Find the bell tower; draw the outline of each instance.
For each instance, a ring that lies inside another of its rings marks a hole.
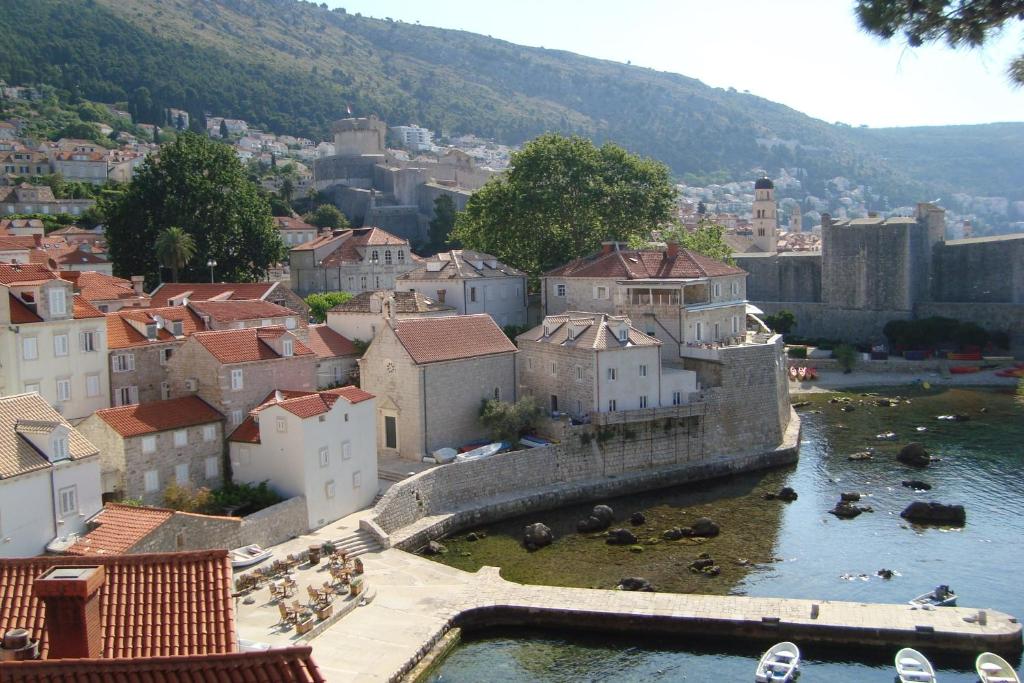
[[[774,193],[774,183],[765,175],[756,181],[754,186],[755,194],[752,210],[753,241],[759,252],[773,253],[777,252],[778,237],[777,208]]]

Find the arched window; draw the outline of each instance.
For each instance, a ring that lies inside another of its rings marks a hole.
[[[377,250],[375,250],[371,252],[371,261],[375,263],[379,261],[379,254]]]
[[[392,264],[392,253],[390,249],[384,251],[384,263],[388,265]]]

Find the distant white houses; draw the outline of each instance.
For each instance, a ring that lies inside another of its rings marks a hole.
[[[318,392],[277,391],[270,394],[229,437],[230,457],[234,482],[257,484],[267,480],[270,487],[283,497],[305,496],[310,528],[317,528],[370,505],[378,492],[376,431],[368,426],[373,424],[376,410],[374,395],[352,386]]]

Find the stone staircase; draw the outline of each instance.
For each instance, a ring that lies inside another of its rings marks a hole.
[[[408,473],[402,473],[386,469],[378,469],[378,479],[393,482],[398,482],[402,481],[410,476]]]
[[[346,551],[348,557],[357,557],[363,554],[382,550],[382,547],[373,535],[361,529],[358,529],[352,533],[339,539],[334,541],[335,546]]]

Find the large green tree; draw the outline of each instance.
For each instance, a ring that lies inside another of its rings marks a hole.
[[[861,26],[866,30],[887,40],[902,32],[910,46],[916,47],[928,42],[943,40],[951,47],[980,47],[991,37],[1000,33],[1004,26],[1015,21],[1024,21],[1024,0],[857,0],[856,13]],[[1009,63],[1008,72],[1015,84],[1024,85],[1024,52]]]
[[[349,227],[349,223],[344,215],[338,208],[331,204],[327,203],[320,205],[314,210],[304,215],[303,218],[309,224],[322,228],[340,229]]]
[[[511,157],[508,173],[490,180],[470,198],[465,211],[458,214],[453,237],[469,248],[489,253],[534,277],[569,260],[597,250],[604,240],[626,241],[632,236],[649,234],[650,230],[669,220],[673,211],[675,195],[667,167],[659,162],[639,157],[611,143],[598,147],[584,137],[545,134],[529,142]]]
[[[727,263],[733,263],[732,256],[732,250],[724,239],[725,227],[703,218],[693,231],[681,224],[675,223],[660,230],[660,239],[665,242],[673,242],[684,248]],[[630,246],[643,246],[642,241],[632,240]]]
[[[457,214],[453,199],[448,195],[441,195],[434,200],[434,216],[429,223],[429,246],[431,251],[436,252],[452,248],[459,248],[458,242],[451,242],[451,233],[455,225]]]
[[[155,245],[157,256],[163,266],[172,269],[172,282],[177,282],[179,270],[187,265],[195,255],[196,248],[194,238],[178,226],[173,226],[164,230],[158,235]]]
[[[247,179],[244,168],[230,147],[192,133],[182,133],[175,141],[163,146],[158,154],[148,158],[123,194],[101,200],[107,222],[106,235],[116,274],[123,276],[144,274],[151,283],[158,279],[160,263],[155,248],[158,236],[171,226],[179,226],[194,240],[196,256],[181,272],[185,280],[202,281],[207,260],[216,259],[218,271],[226,281],[254,281],[265,277],[268,267],[284,257],[285,250],[271,217],[269,205],[255,184]]]

